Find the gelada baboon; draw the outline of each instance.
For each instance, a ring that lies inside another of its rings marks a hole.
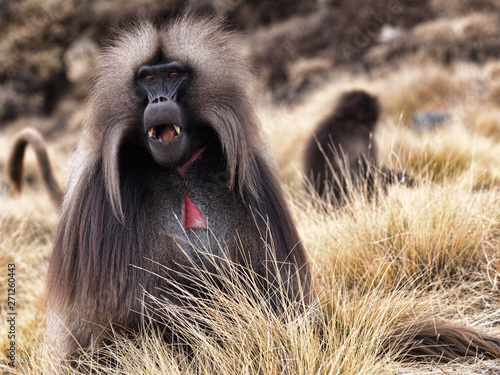
[[[48,273],[47,299],[49,335],[66,356],[99,340],[110,323],[117,327],[139,330],[141,303],[146,293],[182,303],[168,294],[169,280],[157,276],[169,271],[173,279],[190,287],[190,281],[182,276],[182,271],[196,264],[213,272],[213,256],[249,267],[262,278],[262,294],[280,311],[279,289],[288,291],[290,300],[309,304],[316,299],[311,284],[306,256],[280,186],[274,161],[268,152],[250,97],[250,76],[246,63],[239,57],[229,37],[216,21],[184,16],[163,26],[142,22],[122,33],[105,51],[101,57],[77,149],[70,163],[68,180],[60,212],[60,219]]]
[[[377,180],[384,186],[397,181],[412,184],[412,180],[403,172],[394,172],[384,168],[379,168],[377,157],[378,150],[373,135],[381,109],[377,98],[361,90],[354,90],[345,93],[341,96],[333,112],[318,125],[306,146],[304,157],[304,173],[308,181],[309,188],[315,189],[319,196],[324,196],[331,193],[334,203],[341,204],[352,197],[352,191],[356,189],[364,191],[369,198],[373,194]]]
[[[62,195],[61,190],[52,172],[45,143],[42,136],[39,131],[33,128],[25,128],[16,135],[6,164],[6,171],[14,194],[18,194],[22,191],[23,173],[23,161],[26,148],[28,144],[32,146],[35,152],[39,166],[42,172],[42,179],[52,201],[56,207],[59,207]]]
[[[248,90],[251,79],[246,65],[237,55],[229,37],[216,22],[185,16],[161,27],[143,22],[122,33],[102,55],[78,146],[70,164],[70,172],[60,212],[60,219],[49,267],[46,296],[47,314],[47,335],[61,355],[69,355],[103,339],[110,324],[134,331],[140,330],[142,304],[149,294],[167,299],[176,304],[183,304],[178,295],[170,294],[169,276],[187,289],[201,288],[182,274],[195,265],[214,271],[209,254],[236,262],[244,270],[250,267],[262,278],[262,293],[279,312],[281,299],[272,297],[281,285],[291,300],[310,305],[316,301],[305,254],[279,184],[275,165],[266,148]],[[440,358],[443,353],[440,343],[450,346],[451,359],[477,353],[469,348],[480,348],[479,356],[500,357],[499,341],[488,336],[482,337],[475,331],[422,322],[396,333],[388,347],[402,341],[405,347],[425,351],[425,357]],[[273,259],[280,265],[279,271],[271,264]]]

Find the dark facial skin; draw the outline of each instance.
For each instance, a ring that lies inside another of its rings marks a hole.
[[[210,130],[201,124],[194,123],[188,119],[183,101],[183,97],[190,81],[191,72],[188,68],[176,62],[168,62],[150,66],[146,65],[141,67],[138,72],[137,84],[139,95],[144,99],[146,106],[144,110],[143,121],[144,130],[147,136],[147,143],[154,160],[163,167],[177,167],[187,162],[191,156],[207,142],[211,135]]]

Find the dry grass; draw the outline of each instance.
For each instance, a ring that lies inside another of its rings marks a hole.
[[[376,202],[370,203],[361,197],[348,207],[336,210],[330,207],[328,216],[310,204],[304,203],[311,208],[300,211],[302,234],[309,248],[319,248],[327,273],[342,278],[347,285],[368,288],[382,284],[390,289],[402,282],[416,282],[426,284],[479,272],[482,266],[481,260],[494,257],[497,251],[497,242],[500,202],[494,194],[474,193],[444,186],[424,184],[413,190],[401,187],[393,187],[387,196],[380,194]]]
[[[288,189],[288,193],[300,232],[314,267],[314,278],[321,303],[301,314],[287,313],[277,317],[263,304],[251,297],[252,281],[228,277],[229,292],[212,291],[213,301],[200,301],[189,319],[177,308],[169,306],[163,315],[177,314],[176,328],[191,345],[192,351],[187,353],[177,346],[161,341],[155,333],[129,338],[117,337],[112,347],[98,349],[100,353],[119,365],[107,372],[114,374],[452,374],[460,373],[491,374],[500,372],[500,362],[479,360],[475,363],[431,364],[403,364],[392,360],[399,348],[393,346],[386,356],[381,354],[392,332],[408,321],[430,317],[450,319],[499,335],[500,303],[498,280],[500,273],[500,201],[497,187],[500,177],[500,141],[493,103],[483,102],[481,106],[490,105],[490,111],[479,111],[475,88],[484,83],[467,68],[458,66],[442,74],[441,68],[430,66],[428,71],[405,67],[398,71],[375,78],[340,75],[332,77],[330,83],[310,97],[307,103],[291,108],[277,107],[261,102],[259,108]],[[408,171],[418,182],[413,188],[394,186],[371,202],[358,195],[348,207],[336,208],[304,195],[300,172],[303,147],[316,122],[333,108],[336,99],[342,90],[362,87],[379,95],[386,111],[376,135],[383,164]],[[58,217],[41,185],[37,182],[20,197],[11,198],[4,174],[0,171],[0,269],[7,273],[7,263],[16,262],[17,338],[18,374],[49,374],[55,370],[54,353],[44,344],[43,311],[44,277]],[[453,112],[453,121],[449,126],[427,133],[414,134],[400,115],[437,107]],[[56,166],[61,181],[69,154],[53,146],[50,153],[58,156]],[[0,348],[5,354],[7,324],[3,318],[0,324]],[[81,363],[99,372],[100,366],[91,353]],[[7,150],[10,132],[0,133],[0,148]],[[0,287],[2,312],[6,309],[6,287],[4,282]],[[30,158],[27,169],[35,173],[36,167]],[[195,274],[205,286],[204,273]],[[1,169],[6,155],[2,152],[0,163]],[[200,322],[211,330],[200,329]]]

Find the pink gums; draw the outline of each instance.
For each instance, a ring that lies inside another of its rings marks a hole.
[[[186,190],[184,192],[184,199],[182,211],[182,215],[181,219],[184,227],[187,228],[197,228],[208,229],[208,224],[206,219],[200,211],[187,195]],[[185,170],[186,166],[193,161],[203,152],[204,148],[202,148],[194,153],[193,155],[185,164],[178,168],[180,172],[182,177],[184,178]]]

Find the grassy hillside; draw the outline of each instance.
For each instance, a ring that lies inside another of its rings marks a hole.
[[[499,64],[491,63],[482,66],[459,64],[446,68],[430,63],[407,63],[396,69],[375,75],[332,73],[324,87],[310,94],[306,101],[289,108],[274,104],[265,93],[258,101],[260,115],[279,165],[300,233],[314,267],[314,280],[322,303],[302,316],[276,317],[262,305],[253,303],[248,297],[247,285],[231,285],[231,295],[215,292],[214,306],[202,306],[195,321],[186,319],[179,327],[192,342],[194,351],[189,357],[175,346],[160,342],[153,333],[147,337],[118,338],[107,355],[120,364],[113,374],[406,374],[490,374],[500,371],[500,361],[481,361],[445,364],[402,363],[395,360],[399,348],[386,346],[394,331],[412,320],[445,319],[482,329],[491,334],[500,336],[500,298],[498,280],[500,273],[500,120],[496,99],[500,85]],[[2,311],[7,311],[7,264],[16,264],[16,328],[17,374],[49,373],[55,366],[50,347],[44,341],[44,288],[47,263],[55,233],[57,214],[43,188],[31,150],[27,164],[28,184],[20,197],[12,197],[5,176],[4,165],[12,134],[22,123],[0,132],[0,266],[4,273],[0,290]],[[371,203],[359,195],[348,207],[336,208],[306,195],[302,186],[301,159],[304,145],[316,123],[331,111],[340,92],[360,87],[380,96],[384,113],[374,138],[379,142],[381,164],[409,172],[417,180],[414,187],[394,186]],[[411,129],[411,116],[416,110],[444,109],[452,115],[447,126],[431,131],[417,133]],[[64,182],[71,147],[78,137],[76,132],[50,143],[50,151],[59,181]],[[6,360],[8,322],[0,320],[0,358]],[[209,336],[198,327],[199,320],[213,329]],[[83,359],[86,365],[99,369],[90,356]]]

